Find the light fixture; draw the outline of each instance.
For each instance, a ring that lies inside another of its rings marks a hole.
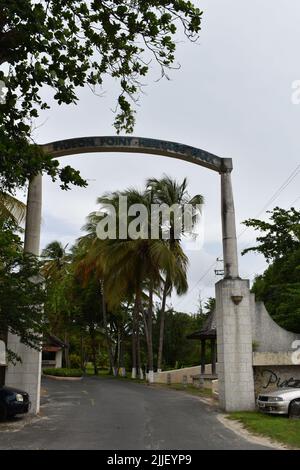
[[[231,298],[235,305],[236,305],[240,304],[241,300],[242,302],[243,296],[241,295],[232,295]]]

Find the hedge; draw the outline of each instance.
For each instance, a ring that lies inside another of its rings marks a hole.
[[[61,377],[81,377],[83,374],[82,370],[80,369],[57,368],[49,368],[47,369],[43,369],[43,374],[45,375],[49,375]]]

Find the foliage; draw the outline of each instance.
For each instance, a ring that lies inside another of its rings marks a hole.
[[[245,254],[251,251],[262,253],[268,262],[284,257],[295,250],[300,247],[300,211],[298,211],[294,208],[287,210],[277,207],[276,206],[273,211],[268,211],[270,215],[270,222],[264,221],[257,219],[249,219],[243,223],[248,227],[252,227],[264,234],[256,239],[259,245],[245,249],[242,254]]]
[[[7,193],[0,192],[0,219],[5,219],[12,218],[16,224],[20,224],[25,221],[26,213],[26,205],[11,195]]]
[[[4,82],[7,90],[5,103],[0,104],[0,187],[11,191],[16,185],[21,186],[35,174],[44,171],[54,178],[60,176],[62,187],[67,188],[70,183],[85,185],[78,172],[68,166],[60,169],[56,163],[36,145],[30,143],[31,122],[39,116],[40,109],[49,108],[49,103],[43,99],[41,91],[46,87],[53,91],[54,100],[59,104],[69,104],[78,102],[78,89],[86,84],[94,91],[103,85],[104,78],[111,76],[120,86],[115,122],[116,131],[132,132],[135,119],[131,103],[136,101],[144,78],[148,73],[152,60],[160,66],[162,76],[175,63],[175,34],[179,24],[189,39],[195,40],[200,30],[202,12],[189,1],[179,0],[147,1],[94,0],[90,2],[82,0],[43,0],[38,2],[31,0],[0,0],[0,65],[4,66],[0,74],[0,81]]]
[[[298,249],[275,261],[267,269],[262,275],[256,277],[252,290],[255,293],[257,300],[263,300],[268,311],[273,318],[279,325],[288,330],[300,333],[300,247]]]
[[[74,354],[70,354],[69,358],[70,362],[70,367],[73,369],[80,369],[81,367],[81,360],[80,355],[72,353]]]
[[[276,322],[284,328],[292,331],[300,333],[300,229],[300,212],[293,208],[286,210],[276,207],[271,213],[270,218],[271,222],[262,221],[251,219],[245,224],[251,226],[263,232],[262,236],[256,238],[260,245],[244,250],[244,253],[251,251],[256,251],[262,253],[270,264],[266,271],[261,275],[256,277],[252,290],[256,294],[256,299],[264,301],[267,309]]]
[[[51,242],[43,252],[43,272],[46,278],[47,297],[46,310],[52,333],[59,336],[68,334],[71,355],[75,354],[81,357],[81,368],[88,361],[92,361],[97,374],[99,366],[109,365],[114,373],[130,366],[138,371],[145,366],[152,372],[156,353],[161,342],[161,318],[167,296],[175,289],[178,295],[185,293],[188,287],[187,280],[187,258],[178,240],[172,240],[144,238],[131,239],[129,234],[123,239],[99,239],[97,235],[97,225],[102,219],[104,212],[91,213],[84,228],[85,233],[68,252],[59,242]],[[187,365],[199,363],[200,353],[198,343],[187,340],[186,336],[200,327],[205,316],[193,316],[169,311],[166,322],[167,350],[165,362],[170,368],[175,366],[176,361]],[[161,190],[160,198],[162,202],[162,191],[167,187],[174,190],[170,197],[191,203],[191,199],[188,195],[186,179],[180,184],[165,176],[161,181],[152,179],[152,190],[139,191],[132,188],[121,192],[108,193],[98,199],[98,203],[114,209],[119,215],[119,196],[127,197],[129,207],[134,204],[140,203],[147,207],[150,216],[150,204],[154,201],[159,202],[156,191]],[[128,216],[128,225],[134,220],[135,216]],[[151,229],[150,220],[147,229]],[[176,195],[179,190],[181,196]]]
[[[186,313],[178,312],[171,310],[167,310],[165,320],[164,358],[164,370],[199,365],[200,359],[200,341],[188,340],[187,336],[195,331],[199,330],[203,324],[200,315],[191,315]],[[158,332],[155,327],[154,334],[155,342],[158,341]]]
[[[60,377],[82,377],[83,373],[81,369],[76,368],[70,369],[72,368],[50,368],[46,369],[43,369],[43,374],[46,375],[50,375]]]
[[[40,336],[45,329],[44,318],[42,306],[45,296],[43,285],[43,279],[40,275],[40,264],[35,256],[23,253],[21,240],[17,232],[18,227],[13,219],[0,219],[0,331],[2,336],[5,336],[7,332],[18,335],[24,344],[36,349],[40,349]],[[21,359],[11,351],[8,351],[11,359]]]

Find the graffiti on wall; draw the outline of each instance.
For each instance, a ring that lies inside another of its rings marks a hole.
[[[297,379],[292,376],[292,377],[286,379],[286,378],[282,379],[281,376],[274,371],[272,370],[266,369],[262,371],[262,375],[264,379],[264,383],[262,386],[263,389],[266,389],[272,386],[272,387],[276,386],[278,388],[284,388],[291,387],[291,388],[295,387],[300,388],[300,379]]]

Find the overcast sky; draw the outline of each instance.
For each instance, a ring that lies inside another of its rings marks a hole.
[[[198,44],[191,44],[183,38],[178,47],[177,57],[182,69],[170,73],[171,80],[155,81],[159,76],[159,69],[155,70],[148,79],[145,94],[141,98],[134,135],[180,142],[202,148],[222,157],[232,157],[234,166],[233,178],[238,234],[244,229],[240,221],[256,216],[299,163],[300,145],[299,131],[300,107],[291,103],[292,81],[300,79],[300,68],[298,48],[300,41],[300,5],[298,0],[206,0],[194,2],[204,11],[202,32]],[[159,177],[166,173],[180,181],[186,176],[189,182],[190,195],[201,193],[206,200],[204,213],[205,235],[204,245],[200,251],[190,251],[189,294],[179,299],[174,297],[173,304],[176,309],[195,313],[200,292],[203,299],[214,294],[214,285],[217,279],[214,273],[215,261],[222,253],[221,237],[219,175],[195,165],[164,157],[122,154],[88,154],[81,156],[65,157],[63,162],[79,169],[84,177],[90,180],[88,188],[62,192],[58,186],[45,177],[42,237],[42,246],[55,239],[72,244],[77,237],[88,213],[96,209],[95,199],[104,192],[142,185],[148,177]],[[35,131],[36,142],[44,143],[67,138],[94,135],[114,135],[112,107],[114,107],[116,90],[111,81],[104,86],[104,98],[95,97],[88,89],[80,91],[80,103],[76,106],[54,107],[43,115],[38,124],[44,124]],[[264,259],[258,255],[247,255],[240,258],[240,272],[242,277],[251,279],[265,269]],[[269,207],[277,205],[287,208],[293,204],[299,208],[299,174]],[[239,250],[254,243],[255,235],[248,229],[239,239]]]

